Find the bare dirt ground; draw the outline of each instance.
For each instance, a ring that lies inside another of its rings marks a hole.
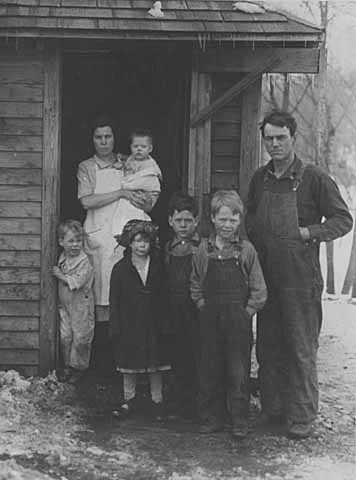
[[[169,480],[206,480],[210,479],[261,480],[297,479],[314,480],[352,480],[356,479],[355,454],[356,337],[356,306],[345,302],[324,301],[324,322],[320,343],[319,366],[320,396],[320,413],[311,438],[298,442],[287,439],[282,429],[268,430],[253,430],[254,419],[257,413],[258,399],[254,399],[251,406],[251,433],[247,440],[239,443],[231,440],[228,431],[208,436],[200,436],[194,423],[171,421],[159,422],[142,418],[133,418],[120,423],[112,419],[110,411],[118,400],[119,388],[110,384],[100,386],[89,380],[78,388],[58,383],[54,375],[43,379],[32,379],[28,382],[0,371],[0,480],[98,480],[102,479]]]

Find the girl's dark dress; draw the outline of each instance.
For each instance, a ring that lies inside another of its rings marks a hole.
[[[113,342],[114,356],[118,370],[128,373],[164,370],[169,369],[165,347],[161,340],[164,324],[166,318],[164,305],[167,297],[165,293],[165,277],[162,264],[158,255],[151,255],[146,284],[145,286],[131,260],[131,255],[127,255],[114,266],[111,276],[110,289],[110,331]]]

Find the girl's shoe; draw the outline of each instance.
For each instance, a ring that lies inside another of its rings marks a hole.
[[[118,419],[124,418],[132,414],[135,409],[135,398],[134,398],[125,402],[119,406],[119,408],[112,411],[112,415],[116,418],[120,418]]]
[[[161,402],[157,403],[152,401],[151,405],[151,409],[153,417],[157,420],[160,421],[164,420],[167,416],[167,414],[165,406],[163,402]]]

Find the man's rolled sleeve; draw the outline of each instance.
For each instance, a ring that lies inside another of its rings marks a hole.
[[[246,269],[248,277],[249,292],[249,296],[246,308],[246,310],[250,316],[254,315],[258,311],[262,309],[267,299],[267,289],[257,253],[251,243],[247,243],[246,262]]]

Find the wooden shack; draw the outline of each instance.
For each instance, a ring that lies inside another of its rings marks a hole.
[[[149,0],[3,0],[0,5],[0,369],[14,368],[27,375],[45,374],[55,367],[57,338],[56,285],[50,272],[57,255],[55,229],[60,217],[82,218],[83,213],[77,200],[75,175],[78,163],[89,156],[88,120],[96,111],[108,111],[116,116],[120,129],[118,147],[124,151],[127,147],[126,136],[131,128],[140,125],[149,126],[155,135],[155,154],[164,172],[165,188],[156,216],[163,221],[167,196],[174,190],[182,189],[196,195],[202,208],[207,195],[216,188],[236,188],[245,197],[249,179],[259,163],[259,145],[257,124],[260,117],[261,81],[263,72],[317,73],[322,31],[284,12],[261,9],[255,13],[233,8],[234,1],[180,0],[162,0],[163,17],[156,18],[147,13],[153,2]]]

